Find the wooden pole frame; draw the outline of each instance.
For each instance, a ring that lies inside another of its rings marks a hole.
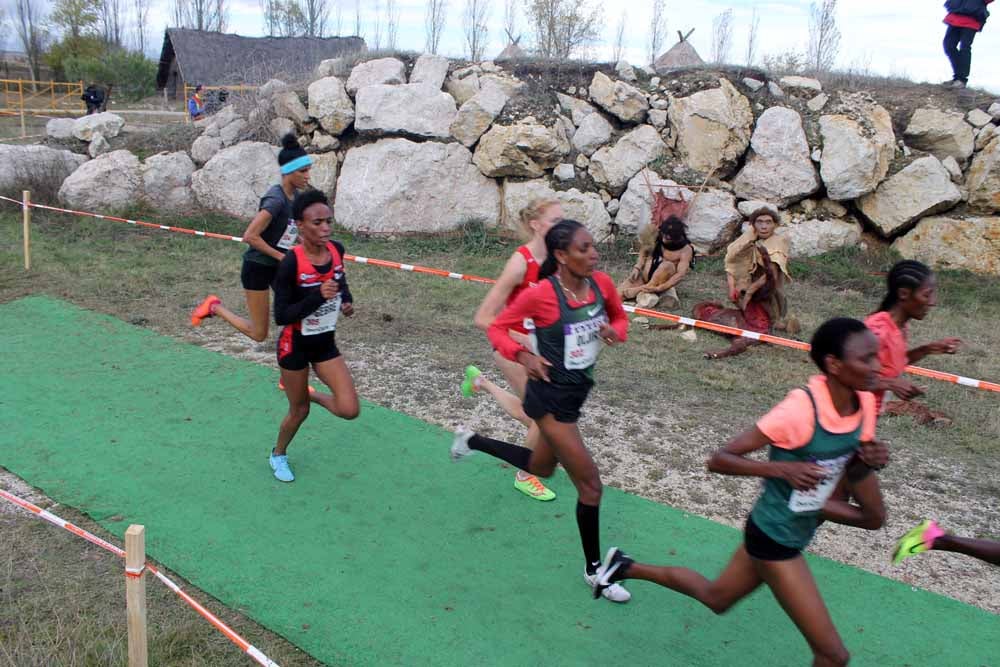
[[[145,563],[145,547],[144,526],[132,524],[125,533],[126,569],[126,593],[128,632],[128,667],[147,667],[148,661],[146,610]]]
[[[23,190],[22,195],[23,236],[24,260],[24,265],[25,271],[30,271],[31,265],[31,251],[30,234],[31,212],[31,190]]]

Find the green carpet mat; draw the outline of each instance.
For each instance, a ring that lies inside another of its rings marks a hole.
[[[273,479],[266,458],[286,406],[273,370],[202,349],[49,298],[27,298],[0,307],[0,344],[4,352],[4,390],[0,398],[0,463],[61,503],[78,507],[120,538],[130,522],[146,525],[148,552],[200,588],[284,636],[320,660],[335,665],[803,665],[809,662],[808,646],[765,588],[720,618],[685,597],[643,582],[630,583],[634,598],[627,606],[592,600],[582,579],[573,490],[562,472],[552,482],[560,498],[544,506],[513,491],[511,471],[482,454],[456,465],[448,461],[449,433],[417,419],[364,402],[359,419],[344,423],[316,407],[289,450],[297,482],[284,485]],[[819,558],[809,560],[856,665],[1000,665],[1000,618],[955,601]],[[740,540],[737,530],[607,488],[601,515],[604,548],[618,543],[643,560],[692,565],[714,577]]]

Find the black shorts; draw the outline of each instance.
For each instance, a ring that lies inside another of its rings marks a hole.
[[[530,418],[538,420],[547,414],[552,414],[557,421],[565,423],[574,423],[578,421],[581,408],[593,386],[589,384],[569,385],[564,385],[533,380],[527,382],[523,404],[523,409]]]
[[[748,517],[744,534],[746,550],[751,557],[760,560],[775,561],[788,560],[801,555],[801,549],[786,546],[775,541],[767,535],[753,522],[752,518]]]
[[[244,258],[241,271],[241,279],[242,285],[245,290],[253,290],[262,291],[270,289],[278,271],[278,265],[269,265],[245,259]]]
[[[339,357],[341,353],[337,347],[333,333],[320,334],[312,336],[305,336],[287,325],[282,331],[277,343],[277,360],[280,367],[287,370],[296,371],[306,369],[311,364],[323,362]]]

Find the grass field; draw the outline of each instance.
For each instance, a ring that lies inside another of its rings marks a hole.
[[[681,340],[676,333],[631,328],[629,344],[603,354],[596,395],[585,432],[608,484],[736,525],[756,485],[740,481],[707,479],[701,464],[707,452],[744,427],[813,371],[806,355],[797,351],[761,347],[731,361],[705,362],[701,352],[726,345],[723,340],[703,331],[695,344]],[[186,323],[190,308],[212,290],[243,311],[238,275],[242,245],[141,229],[115,223],[35,213],[32,272],[21,271],[20,216],[5,210],[0,215],[0,302],[31,294],[46,294],[227,353],[272,362],[273,342],[255,346],[214,323],[193,332]],[[359,313],[337,338],[352,364],[361,396],[436,423],[453,423],[455,417],[487,419],[481,409],[455,408],[453,380],[466,362],[492,370],[487,347],[470,318],[485,290],[483,286],[353,264],[348,270]],[[112,557],[35,519],[0,512],[4,548],[0,550],[0,604],[13,612],[0,622],[0,665],[120,664],[124,649],[120,571]],[[894,443],[896,465],[882,477],[895,530],[932,511],[966,534],[1000,538],[1000,396],[930,380],[917,381],[927,388],[926,403],[955,417],[953,427],[935,429],[917,426],[907,418],[888,419],[880,427],[880,436]],[[911,330],[914,345],[948,335],[961,336],[966,343],[958,356],[927,358],[921,365],[994,381],[1000,380],[1000,279],[948,272],[940,274],[939,308]],[[856,248],[792,264],[791,306],[808,335],[824,319],[836,315],[864,316],[881,300],[883,273],[895,259],[883,251],[863,252]],[[348,252],[495,277],[515,243],[472,228],[449,239],[369,239],[340,235]],[[151,584],[150,610],[158,617],[152,643],[159,665],[239,665],[247,659],[166,592]],[[941,559],[929,576],[915,568],[897,576],[998,612],[1000,584],[966,562]],[[287,643],[239,616],[239,610],[215,610],[283,665],[316,664]],[[685,315],[696,301],[721,296],[724,279],[720,260],[706,257],[680,288]],[[820,540],[820,552],[882,573],[875,559],[893,537],[885,531],[874,546],[837,547]],[[135,210],[129,215],[199,229],[240,235],[245,223],[211,215],[170,220]],[[631,261],[625,246],[605,247],[604,269],[618,279]],[[52,510],[88,528],[95,525],[68,507]],[[516,435],[517,430],[500,420],[488,423],[501,435]],[[423,385],[415,392],[411,372]],[[4,321],[3,327],[31,325]]]

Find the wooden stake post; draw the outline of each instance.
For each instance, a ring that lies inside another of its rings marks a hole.
[[[130,525],[125,534],[126,566],[126,588],[128,631],[128,667],[147,667],[148,661],[146,622],[145,563],[144,525]]]
[[[30,270],[31,266],[30,230],[31,212],[30,204],[31,200],[31,193],[29,189],[22,192],[23,228],[24,262],[24,267],[26,271]]]

